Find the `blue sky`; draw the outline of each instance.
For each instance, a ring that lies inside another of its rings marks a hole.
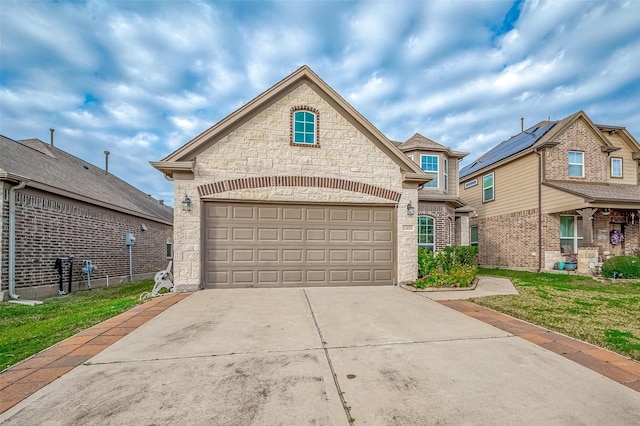
[[[172,185],[147,163],[161,159],[298,68],[305,63],[392,140],[404,141],[417,132],[454,149],[470,152],[463,165],[519,131],[522,116],[527,127],[547,118],[560,119],[582,109],[597,123],[624,126],[639,140],[640,134],[640,1],[499,1],[241,1],[0,1],[0,133],[13,139],[37,138],[49,142],[49,128],[55,128],[56,146],[103,168],[105,150],[110,150],[109,171],[157,198],[172,202]]]

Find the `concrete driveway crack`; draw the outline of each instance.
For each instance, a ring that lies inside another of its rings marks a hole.
[[[329,352],[329,348],[324,338],[311,304],[306,290],[302,289],[304,294],[309,308],[317,331],[321,340],[322,346],[333,378],[334,382],[336,388],[341,402],[349,423],[349,425],[354,425],[354,420],[351,415],[351,410],[344,397],[344,394],[341,389]]]

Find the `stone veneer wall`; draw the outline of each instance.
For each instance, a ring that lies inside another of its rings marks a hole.
[[[417,241],[416,230],[417,216],[407,216],[405,207],[409,202],[418,205],[417,189],[403,189],[400,167],[354,126],[311,88],[303,84],[281,98],[198,155],[193,180],[174,180],[176,206],[186,193],[194,201],[192,211],[186,213],[177,208],[174,214],[175,245],[174,274],[177,290],[189,291],[201,288],[201,203],[197,199],[199,186],[237,178],[269,176],[300,176],[331,177],[365,183],[400,193],[397,212],[397,226],[396,261],[398,269],[397,281],[401,283],[414,280],[417,269]],[[267,187],[239,189],[208,195],[202,198],[337,203],[392,203],[388,198],[342,189],[298,186],[294,187],[279,186]],[[319,112],[319,148],[290,145],[290,111],[293,106],[310,106]]]
[[[95,268],[92,277],[92,287],[99,287],[106,284],[106,276],[110,276],[110,285],[129,281],[129,259],[128,248],[125,244],[125,233],[133,233],[137,239],[132,247],[132,259],[134,279],[148,278],[167,267],[166,244],[171,241],[172,233],[171,226],[132,216],[32,189],[27,188],[17,191],[16,216],[16,293],[25,298],[43,299],[58,293],[59,277],[55,262],[58,257],[74,255],[72,282],[72,290],[87,289],[87,278],[81,271],[83,260],[91,259]],[[4,188],[2,200],[2,273],[1,290],[8,290],[8,233],[8,188]],[[68,267],[65,263],[63,270],[63,283],[66,292],[68,284]],[[141,231],[142,223],[146,226],[147,231]]]

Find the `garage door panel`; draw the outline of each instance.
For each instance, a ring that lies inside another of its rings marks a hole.
[[[233,249],[232,252],[232,256],[233,262],[253,262],[254,260],[254,251],[251,249]]]
[[[303,260],[303,254],[302,250],[298,249],[288,249],[286,250],[282,250],[282,258],[283,262],[302,262]]]
[[[261,241],[278,241],[278,228],[259,228],[258,231],[258,240]]]
[[[279,250],[275,249],[258,249],[257,252],[258,252],[257,259],[258,257],[258,262],[278,262],[279,258]]]
[[[277,220],[280,218],[279,215],[279,209],[276,207],[263,207],[259,206],[257,207],[258,213],[258,219],[263,220]]]
[[[303,239],[303,233],[302,229],[298,228],[296,229],[283,229],[282,232],[282,241],[286,242],[289,241],[297,241],[301,242]]]
[[[393,221],[395,209],[391,207],[351,206],[292,205],[273,203],[242,203],[225,201],[205,203],[204,211],[206,235],[203,251],[205,259],[205,285],[209,288],[356,285],[389,285],[393,283],[394,271],[394,242]]]
[[[234,241],[244,240],[247,241],[253,241],[254,239],[254,228],[233,228],[232,236]]]
[[[233,206],[232,209],[232,215],[234,219],[254,219],[255,215],[254,217],[255,210],[253,207],[249,206]]]

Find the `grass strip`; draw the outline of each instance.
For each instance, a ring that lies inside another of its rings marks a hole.
[[[596,345],[636,360],[640,361],[640,316],[637,311],[640,304],[640,282],[598,280],[588,277],[571,274],[537,273],[496,269],[479,268],[479,274],[497,276],[509,278],[521,295],[509,295],[493,296],[471,299],[475,303],[512,316]]]
[[[46,299],[42,305],[30,306],[11,303],[0,303],[0,371],[5,369],[47,348],[92,326],[126,311],[139,303],[138,298],[140,294],[153,288],[153,279],[135,283],[94,289]]]

